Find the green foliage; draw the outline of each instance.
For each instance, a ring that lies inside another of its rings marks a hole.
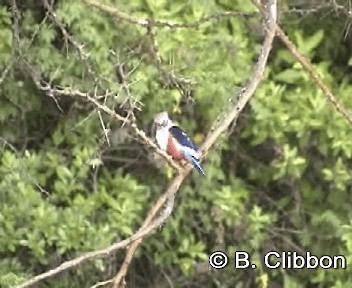
[[[0,32],[0,64],[3,64],[10,59],[9,58],[11,50],[11,41],[12,37],[11,32],[11,15],[9,11],[4,7],[0,7],[0,24],[2,28]]]
[[[39,273],[85,252],[99,249],[132,235],[140,226],[152,202],[161,194],[172,171],[164,166],[157,170],[153,165],[151,152],[141,147],[127,131],[127,137],[119,135],[121,123],[96,110],[81,97],[56,96],[39,91],[30,75],[28,63],[43,79],[65,90],[72,89],[109,96],[103,102],[112,109],[122,113],[135,101],[140,101],[141,112],[136,112],[137,124],[148,133],[154,113],[166,110],[200,142],[212,127],[215,119],[222,119],[235,101],[236,90],[249,78],[262,38],[259,17],[227,17],[206,22],[196,28],[180,28],[154,27],[151,32],[140,26],[113,17],[79,1],[55,1],[55,14],[76,42],[72,44],[57,25],[35,1],[20,4],[19,46],[14,42],[12,12],[8,4],[0,4],[0,71],[8,70],[0,85],[0,287],[11,287]],[[259,286],[306,287],[349,287],[352,280],[350,268],[331,272],[323,269],[291,271],[266,269],[261,260],[264,252],[270,249],[278,251],[310,251],[314,254],[345,255],[352,266],[351,161],[352,153],[351,128],[345,119],[331,107],[325,97],[287,49],[275,43],[265,77],[246,110],[242,113],[234,132],[221,137],[204,162],[206,177],[200,177],[196,172],[184,183],[177,196],[174,211],[164,226],[144,242],[130,268],[135,286],[161,287],[160,276],[172,279],[174,286],[225,287]],[[342,42],[344,20],[333,15],[320,19],[327,12],[323,9],[301,17],[294,13],[282,13],[280,20],[291,39],[303,54],[308,57],[325,83],[331,87],[345,107],[352,107],[350,35]],[[175,22],[194,22],[218,12],[230,11],[257,12],[251,1],[109,0],[103,2],[138,18],[152,18]],[[113,255],[111,259],[99,259],[79,267],[59,279],[54,277],[45,284],[49,287],[88,287],[115,274],[121,263],[121,257]],[[223,250],[229,255],[238,250],[249,251],[258,268],[249,274],[245,271],[233,271],[233,267],[204,276],[198,273],[196,267],[207,262],[208,255],[214,250]],[[295,6],[297,1],[279,3],[282,9]],[[145,267],[147,277],[138,272],[139,267]],[[121,68],[126,79],[121,81]]]
[[[26,272],[25,274],[22,266],[17,259],[13,259],[9,257],[10,258],[2,259],[0,262],[0,283],[1,287],[13,287],[13,286],[22,282],[29,276]]]

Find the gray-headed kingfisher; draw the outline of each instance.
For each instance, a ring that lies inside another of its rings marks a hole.
[[[192,163],[199,173],[205,175],[204,169],[202,167],[200,163],[200,157],[197,152],[199,148],[195,145],[183,130],[172,122],[172,121],[169,117],[167,112],[161,112],[155,116],[154,121],[156,125],[156,139],[157,143],[161,149],[165,151],[175,159],[180,162],[183,158]]]

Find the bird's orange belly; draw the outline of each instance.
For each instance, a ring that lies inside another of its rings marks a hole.
[[[168,154],[169,154],[176,160],[180,160],[184,158],[184,156],[180,148],[179,150],[178,147],[177,143],[175,143],[176,140],[171,137],[169,137],[167,145],[167,150]]]

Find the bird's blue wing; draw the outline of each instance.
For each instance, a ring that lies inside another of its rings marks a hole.
[[[198,148],[191,140],[183,130],[177,126],[172,126],[169,130],[170,133],[180,144],[182,146],[190,148],[191,149],[183,149],[184,156],[189,160],[198,171],[200,173],[204,175],[205,175],[205,173],[200,163],[200,160],[197,155],[192,151],[196,151],[199,149]]]
[[[173,126],[171,127],[170,127],[169,131],[174,138],[183,146],[185,146],[195,150],[196,152],[198,149],[198,148],[187,135],[182,129],[177,126]]]

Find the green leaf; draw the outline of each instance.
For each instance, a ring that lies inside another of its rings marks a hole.
[[[287,69],[277,74],[275,74],[274,78],[275,80],[290,84],[294,84],[298,82],[302,79],[302,71],[301,71],[294,69]]]

